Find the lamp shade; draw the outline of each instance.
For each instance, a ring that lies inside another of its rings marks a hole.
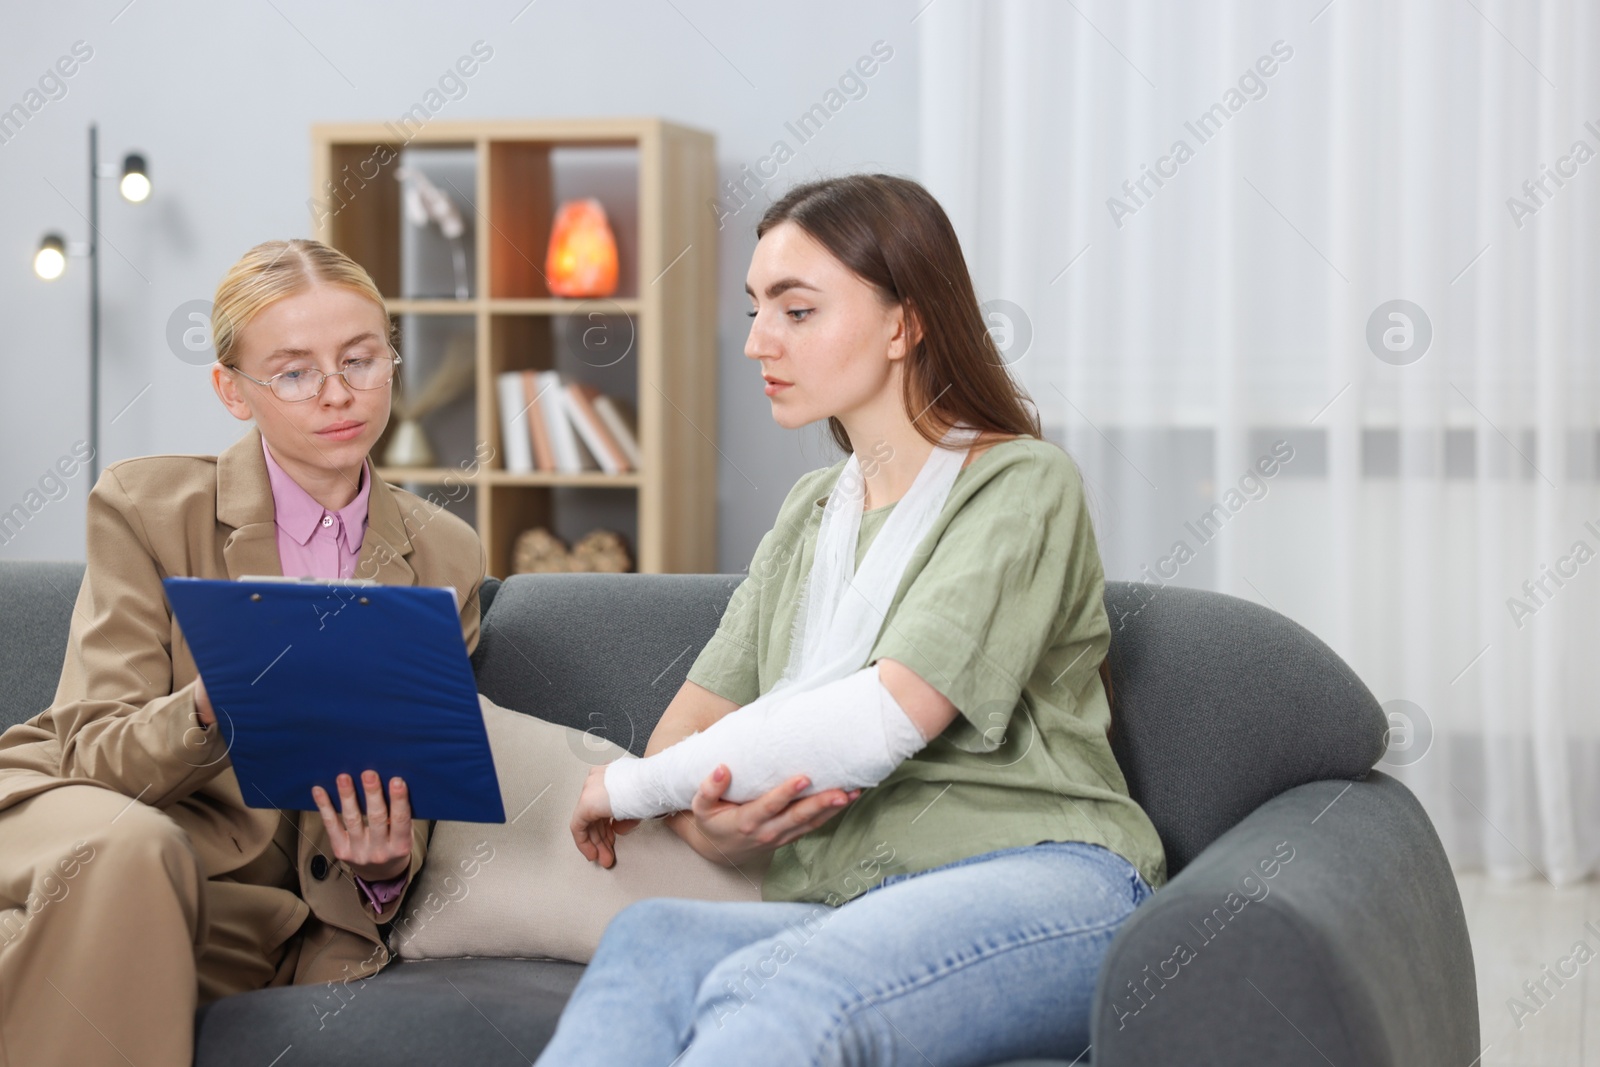
[[[151,193],[151,184],[148,176],[146,160],[143,155],[136,153],[128,153],[124,159],[123,172],[119,185],[121,193],[128,201],[136,203],[144,201]]]
[[[66,267],[66,242],[60,234],[50,233],[42,239],[34,260],[34,269],[39,278],[46,280],[53,280],[60,277]]]
[[[615,240],[603,207],[597,199],[588,198],[567,202],[561,206],[554,221],[547,255],[545,272],[551,294],[563,297],[591,298],[609,296],[617,289],[618,258]]]

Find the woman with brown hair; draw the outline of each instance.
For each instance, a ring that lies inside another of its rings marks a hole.
[[[217,715],[163,592],[162,578],[279,575],[455,587],[468,652],[477,644],[485,552],[473,529],[460,519],[375,477],[368,455],[387,424],[396,355],[385,303],[366,271],[342,253],[312,240],[258,244],[233,265],[216,290],[214,390],[230,414],[254,426],[222,454],[142,456],[108,465],[87,498],[87,569],[75,604],[61,679],[51,707],[0,735],[0,1064],[189,1064],[196,1004],[248,990],[293,983],[345,982],[375,973],[390,959],[378,927],[396,917],[404,892],[423,861],[430,824],[410,818],[405,782],[369,771],[337,781],[339,811],[320,786],[309,797],[317,811],[280,811],[248,804],[217,727]],[[361,648],[350,648],[350,670],[362,670]],[[292,652],[273,669],[295,670]]]
[[[1102,571],[1077,465],[1041,431],[988,335],[955,233],[937,202],[912,180],[862,174],[797,186],[765,212],[747,279],[753,321],[744,353],[760,364],[774,419],[791,430],[824,418],[847,459],[799,479],[712,636],[654,731],[643,759],[623,758],[590,773],[571,821],[578,848],[607,867],[616,862],[617,834],[661,813],[700,854],[724,864],[765,863],[761,903],[643,900],[613,918],[540,1064],[900,1063],[980,1064],[1033,1055],[1075,1056],[1084,1050],[1098,966],[1118,927],[1166,876],[1157,831],[1129,794],[1107,739],[1110,711],[1103,663],[1110,642]]]

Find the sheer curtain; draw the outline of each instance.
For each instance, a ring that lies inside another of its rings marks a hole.
[[[1083,465],[1108,576],[1214,589],[1265,604],[1313,630],[1357,670],[1389,712],[1392,742],[1381,768],[1406,782],[1426,806],[1456,867],[1568,884],[1596,870],[1600,849],[1600,407],[1596,353],[1600,219],[1600,14],[1579,0],[1307,0],[1295,3],[934,0],[915,16],[922,49],[922,179],[952,214],[1010,369],[1036,400],[1047,432]]]

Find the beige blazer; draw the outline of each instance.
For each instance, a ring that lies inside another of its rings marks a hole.
[[[390,958],[376,926],[395,918],[404,898],[376,913],[332,851],[318,813],[247,808],[217,727],[199,729],[195,715],[196,664],[162,593],[161,578],[174,575],[235,579],[251,574],[280,575],[273,503],[259,430],[253,429],[219,456],[165,455],[122,460],[105,469],[87,500],[87,570],[75,604],[61,679],[51,708],[0,735],[0,811],[36,793],[74,782],[102,786],[161,809],[187,831],[210,879],[235,883],[220,899],[248,902],[229,917],[228,937],[245,937],[266,951],[290,944],[273,984],[346,980],[375,972]],[[369,520],[355,574],[389,585],[454,586],[459,593],[463,634],[470,653],[479,638],[479,592],[487,570],[484,546],[468,523],[412,494],[374,479],[369,496]],[[409,879],[422,864],[431,824],[417,821]]]

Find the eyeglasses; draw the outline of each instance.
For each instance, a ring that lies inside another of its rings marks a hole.
[[[346,360],[343,369],[330,375],[315,367],[293,368],[275,375],[264,381],[256,379],[235,368],[229,368],[241,376],[259,385],[269,387],[278,398],[286,402],[302,402],[318,396],[329,377],[338,376],[343,378],[348,387],[355,390],[370,390],[385,387],[393,380],[395,367],[401,363],[401,358],[390,346],[391,356],[362,356]]]

